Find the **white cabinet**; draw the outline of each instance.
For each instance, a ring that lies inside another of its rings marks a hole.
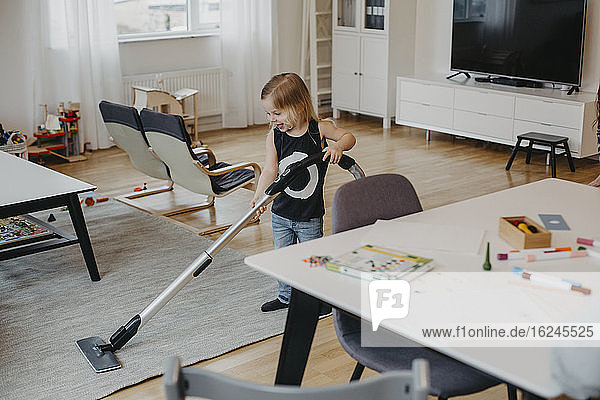
[[[562,91],[548,88],[538,89],[505,87],[488,84],[475,83],[473,79],[456,82],[439,77],[409,76],[397,76],[396,109],[395,122],[399,124],[505,144],[514,146],[517,135],[529,132],[538,132],[569,137],[569,146],[574,157],[586,157],[597,153],[597,139],[594,125],[595,113],[595,94],[581,92],[570,96]]]
[[[338,117],[341,110],[382,117],[384,129],[390,127],[395,108],[395,76],[400,73],[411,73],[414,65],[414,41],[416,6],[416,0],[404,0],[396,2],[389,0],[333,0],[332,86],[332,105],[334,117]]]

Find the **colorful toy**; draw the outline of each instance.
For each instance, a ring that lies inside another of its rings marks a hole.
[[[92,206],[97,202],[98,203],[105,202],[109,200],[109,197],[102,197],[94,199],[93,197],[89,196],[90,197],[86,197],[84,201],[87,207]]]
[[[325,266],[326,262],[330,261],[331,257],[327,256],[311,256],[310,258],[302,260],[306,263],[310,263],[310,267]]]
[[[140,191],[147,190],[147,183],[145,183],[144,182],[143,187],[137,187],[133,189],[134,192],[138,192]]]

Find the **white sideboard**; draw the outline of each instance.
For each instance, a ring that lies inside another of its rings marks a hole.
[[[446,80],[443,76],[397,76],[396,81],[396,102],[395,123],[403,125],[510,145],[515,145],[517,135],[528,132],[538,132],[569,137],[569,146],[574,157],[580,158],[590,156],[598,153],[596,130],[594,123],[596,119],[596,94],[581,92],[569,95],[559,89],[543,88],[519,88],[478,82],[461,76]]]
[[[333,117],[338,119],[340,110],[375,116],[383,118],[383,128],[390,128],[395,108],[395,78],[397,74],[413,73],[414,67],[414,51],[416,15],[416,0],[381,1],[365,0],[333,0],[332,66],[332,99]],[[370,27],[369,23],[373,17],[380,19],[377,25]]]

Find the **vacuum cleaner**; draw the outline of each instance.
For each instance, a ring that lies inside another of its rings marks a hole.
[[[196,277],[208,267],[216,254],[240,232],[254,217],[259,208],[267,205],[284,190],[305,170],[310,166],[322,162],[328,162],[322,160],[322,153],[316,153],[288,166],[267,189],[262,197],[253,208],[227,230],[148,305],[138,314],[114,332],[110,338],[109,343],[105,343],[100,337],[96,336],[78,340],[76,344],[95,372],[99,373],[122,368],[114,353],[125,345],[137,332],[145,324],[173,297],[191,280]],[[342,155],[338,165],[352,174],[356,180],[365,176],[362,170],[350,156]]]

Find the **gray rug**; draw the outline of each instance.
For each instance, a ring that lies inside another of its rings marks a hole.
[[[184,288],[117,353],[124,368],[96,375],[76,346],[76,340],[91,336],[99,336],[105,340],[119,327],[144,308],[188,265],[212,242],[179,227],[111,200],[83,209],[102,279],[98,283],[90,280],[78,244],[0,263],[0,398],[23,399],[89,399],[103,397],[117,390],[162,373],[162,362],[167,356],[178,355],[186,366],[283,332],[286,312],[260,313],[260,304],[276,295],[276,282],[246,267],[241,253],[226,248],[219,252],[210,266]],[[71,228],[68,212],[54,209],[55,226]],[[50,212],[35,214],[44,221]]]

